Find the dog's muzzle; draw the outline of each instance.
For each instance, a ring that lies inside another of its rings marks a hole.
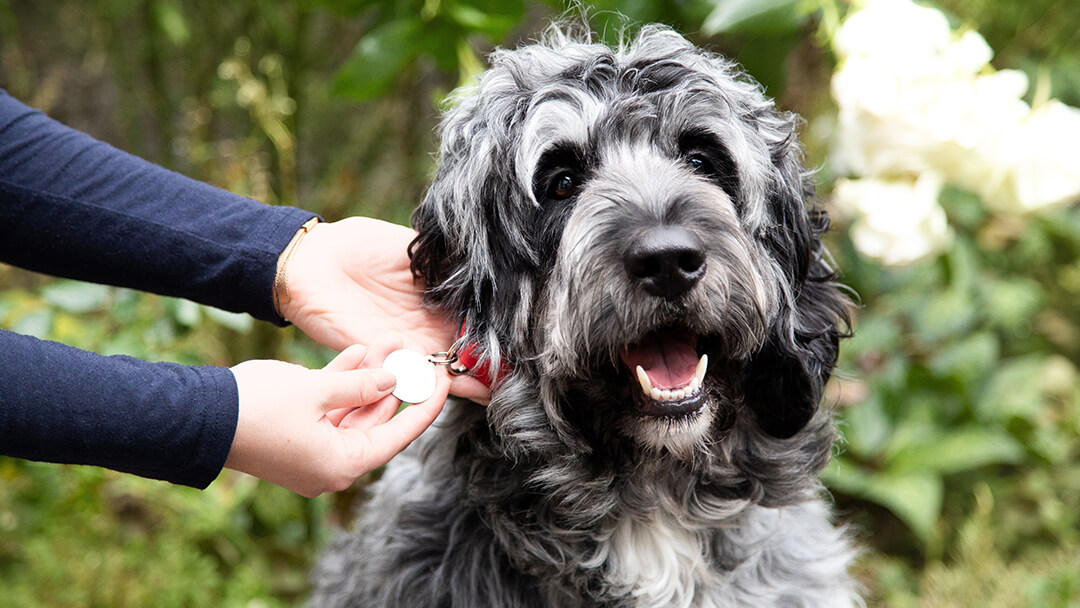
[[[689,415],[699,410],[704,403],[702,388],[708,365],[707,355],[698,355],[696,334],[677,328],[663,328],[652,332],[620,353],[622,360],[640,386],[640,392],[635,391],[635,402],[640,412],[650,416],[675,417]],[[639,234],[624,256],[623,263],[631,282],[640,286],[651,296],[675,302],[692,289],[706,273],[706,250],[700,239],[685,227],[665,224],[649,228]]]

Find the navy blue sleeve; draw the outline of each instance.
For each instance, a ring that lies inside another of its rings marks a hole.
[[[0,261],[44,273],[177,296],[284,325],[273,309],[272,285],[278,256],[298,229],[314,214],[293,208],[264,205],[187,178],[127,154],[58,123],[0,91]],[[42,461],[96,465],[200,488],[209,484],[221,470],[233,441],[238,413],[238,392],[230,369],[146,362],[123,356],[108,357],[0,330],[0,454]]]
[[[221,472],[236,430],[238,395],[234,376],[228,368],[187,366],[170,363],[151,363],[125,356],[103,356],[56,343],[0,330],[0,454],[39,461],[93,465],[204,489]]]
[[[235,312],[246,312],[259,319],[284,324],[273,309],[272,285],[278,256],[303,223],[315,215],[297,208],[265,205],[153,165],[58,123],[0,90],[0,261],[47,274],[138,289],[188,299]]]

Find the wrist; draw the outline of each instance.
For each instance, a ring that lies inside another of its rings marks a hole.
[[[278,258],[272,290],[274,310],[280,318],[286,321],[291,321],[286,314],[286,309],[291,300],[291,294],[289,288],[289,264],[296,250],[306,235],[312,231],[317,224],[321,222],[321,218],[315,216],[306,221],[297,231]]]

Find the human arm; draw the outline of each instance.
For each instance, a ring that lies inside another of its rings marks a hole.
[[[219,473],[231,445],[237,417],[237,385],[228,368],[187,366],[170,363],[152,363],[124,356],[104,356],[53,342],[0,330],[0,454],[38,461],[93,465],[200,488],[206,487]]]
[[[272,285],[278,257],[299,227],[314,214],[295,208],[265,205],[153,165],[59,123],[0,91],[0,261],[48,274],[127,287],[183,298],[282,324],[273,307]]]
[[[294,235],[313,214],[295,208],[264,205],[160,168],[58,123],[0,91],[0,260],[49,274],[128,287],[185,298],[283,325],[286,318],[319,342],[335,350],[395,333],[431,353],[446,350],[455,341],[457,328],[436,312],[425,309],[409,268],[407,248],[415,233],[407,228],[361,217],[315,226],[289,258],[290,299],[279,315],[274,306],[273,286],[279,259]],[[487,388],[465,376],[454,379],[454,393],[482,401],[489,397]]]
[[[232,368],[187,366],[170,363],[151,363],[124,356],[103,356],[56,343],[0,330],[0,454],[44,462],[93,465],[202,489],[211,483],[225,466],[251,474],[307,496],[345,488],[359,476],[387,462],[428,427],[440,411],[450,382],[441,372],[435,395],[423,403],[410,406],[395,417],[400,402],[388,394],[394,385],[393,377],[381,369],[359,369],[380,363],[388,349],[348,348],[321,371],[278,361],[248,361]]]

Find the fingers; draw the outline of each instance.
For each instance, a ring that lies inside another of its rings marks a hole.
[[[461,375],[453,378],[450,388],[450,394],[467,399],[471,400],[482,405],[489,405],[491,398],[491,392],[489,387],[482,382],[471,376],[465,375]]]
[[[391,419],[402,406],[402,402],[391,395],[374,403],[344,411],[335,426],[342,428],[370,429],[382,424]]]
[[[393,336],[383,338],[373,343],[371,347],[358,344],[348,347],[324,367],[324,371],[338,372],[353,371],[362,368],[379,368],[389,353],[401,348],[401,337]],[[335,426],[339,426],[346,417],[355,412],[375,409],[378,413],[378,421],[371,424],[379,424],[389,418],[400,403],[395,401],[388,414],[384,413],[385,408],[374,408],[374,402],[362,400],[342,403],[336,398],[326,405],[330,410],[324,410],[326,418]],[[351,393],[361,395],[360,400],[371,395],[370,391],[365,392],[361,387],[360,393]],[[348,397],[350,393],[346,387],[342,396]],[[380,374],[384,370],[379,369]],[[363,417],[371,417],[370,414]]]
[[[324,374],[325,384],[325,393],[322,402],[322,409],[324,413],[343,408],[352,408],[364,406],[375,402],[390,394],[396,385],[396,379],[393,374],[380,368],[375,369],[358,369]]]
[[[340,353],[323,368],[325,371],[344,371],[353,370],[359,368],[370,351],[368,347],[362,344],[355,344],[348,347]]]
[[[361,344],[353,344],[347,347],[322,369],[329,371],[347,371],[357,369],[361,367],[380,367],[382,362],[389,353],[401,348],[402,342],[400,336],[384,336],[369,345]]]
[[[427,401],[407,407],[384,423],[366,431],[367,448],[361,456],[365,468],[371,469],[385,464],[418,437],[435,421],[442,409],[448,394],[450,382],[445,376],[441,376],[434,395]],[[365,437],[360,437],[361,429],[343,428],[348,440],[365,441]]]

